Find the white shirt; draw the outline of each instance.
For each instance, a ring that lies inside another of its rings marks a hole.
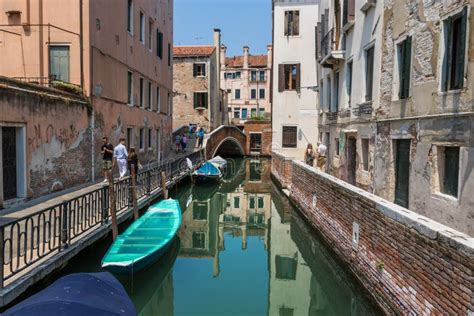
[[[327,148],[325,145],[321,144],[320,144],[317,149],[318,154],[321,156],[326,156]]]
[[[127,159],[128,157],[128,153],[126,147],[122,144],[118,144],[114,149],[114,158],[119,159]]]

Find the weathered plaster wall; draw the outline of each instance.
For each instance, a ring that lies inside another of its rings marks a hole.
[[[46,89],[36,90],[27,86],[13,87],[6,84],[0,84],[0,113],[4,113],[0,119],[0,123],[16,123],[24,126],[26,130],[26,139],[27,197],[31,198],[90,181],[91,172],[91,133],[89,128],[90,108],[86,100],[72,96],[62,95],[52,90]]]

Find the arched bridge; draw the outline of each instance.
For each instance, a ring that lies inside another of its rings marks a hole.
[[[207,135],[206,135],[203,146],[205,149],[206,159],[210,159],[218,155],[225,156],[244,156],[246,153],[246,136],[238,127],[230,125],[222,125]]]

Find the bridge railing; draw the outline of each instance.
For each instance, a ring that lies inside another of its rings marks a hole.
[[[0,253],[2,265],[0,272],[0,288],[4,288],[22,275],[25,271],[72,246],[79,242],[82,236],[97,228],[109,224],[110,214],[108,184],[96,189],[58,204],[46,208],[29,215],[14,219],[0,226]],[[162,188],[162,170],[166,175],[166,181],[169,185],[173,180],[190,173],[186,160],[187,157],[192,161],[193,167],[201,164],[203,160],[203,151],[199,151],[177,160],[149,166],[137,174],[137,199],[160,193]],[[131,178],[127,177],[114,183],[115,199],[117,214],[130,212],[132,204]]]

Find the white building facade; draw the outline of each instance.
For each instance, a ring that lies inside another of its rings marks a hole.
[[[273,150],[281,152],[286,155],[302,159],[308,143],[316,144],[318,137],[317,119],[318,115],[317,109],[318,101],[317,86],[318,82],[316,72],[317,64],[315,56],[315,29],[318,21],[319,11],[319,1],[313,0],[273,0],[273,50],[274,48],[272,91],[272,114]]]

